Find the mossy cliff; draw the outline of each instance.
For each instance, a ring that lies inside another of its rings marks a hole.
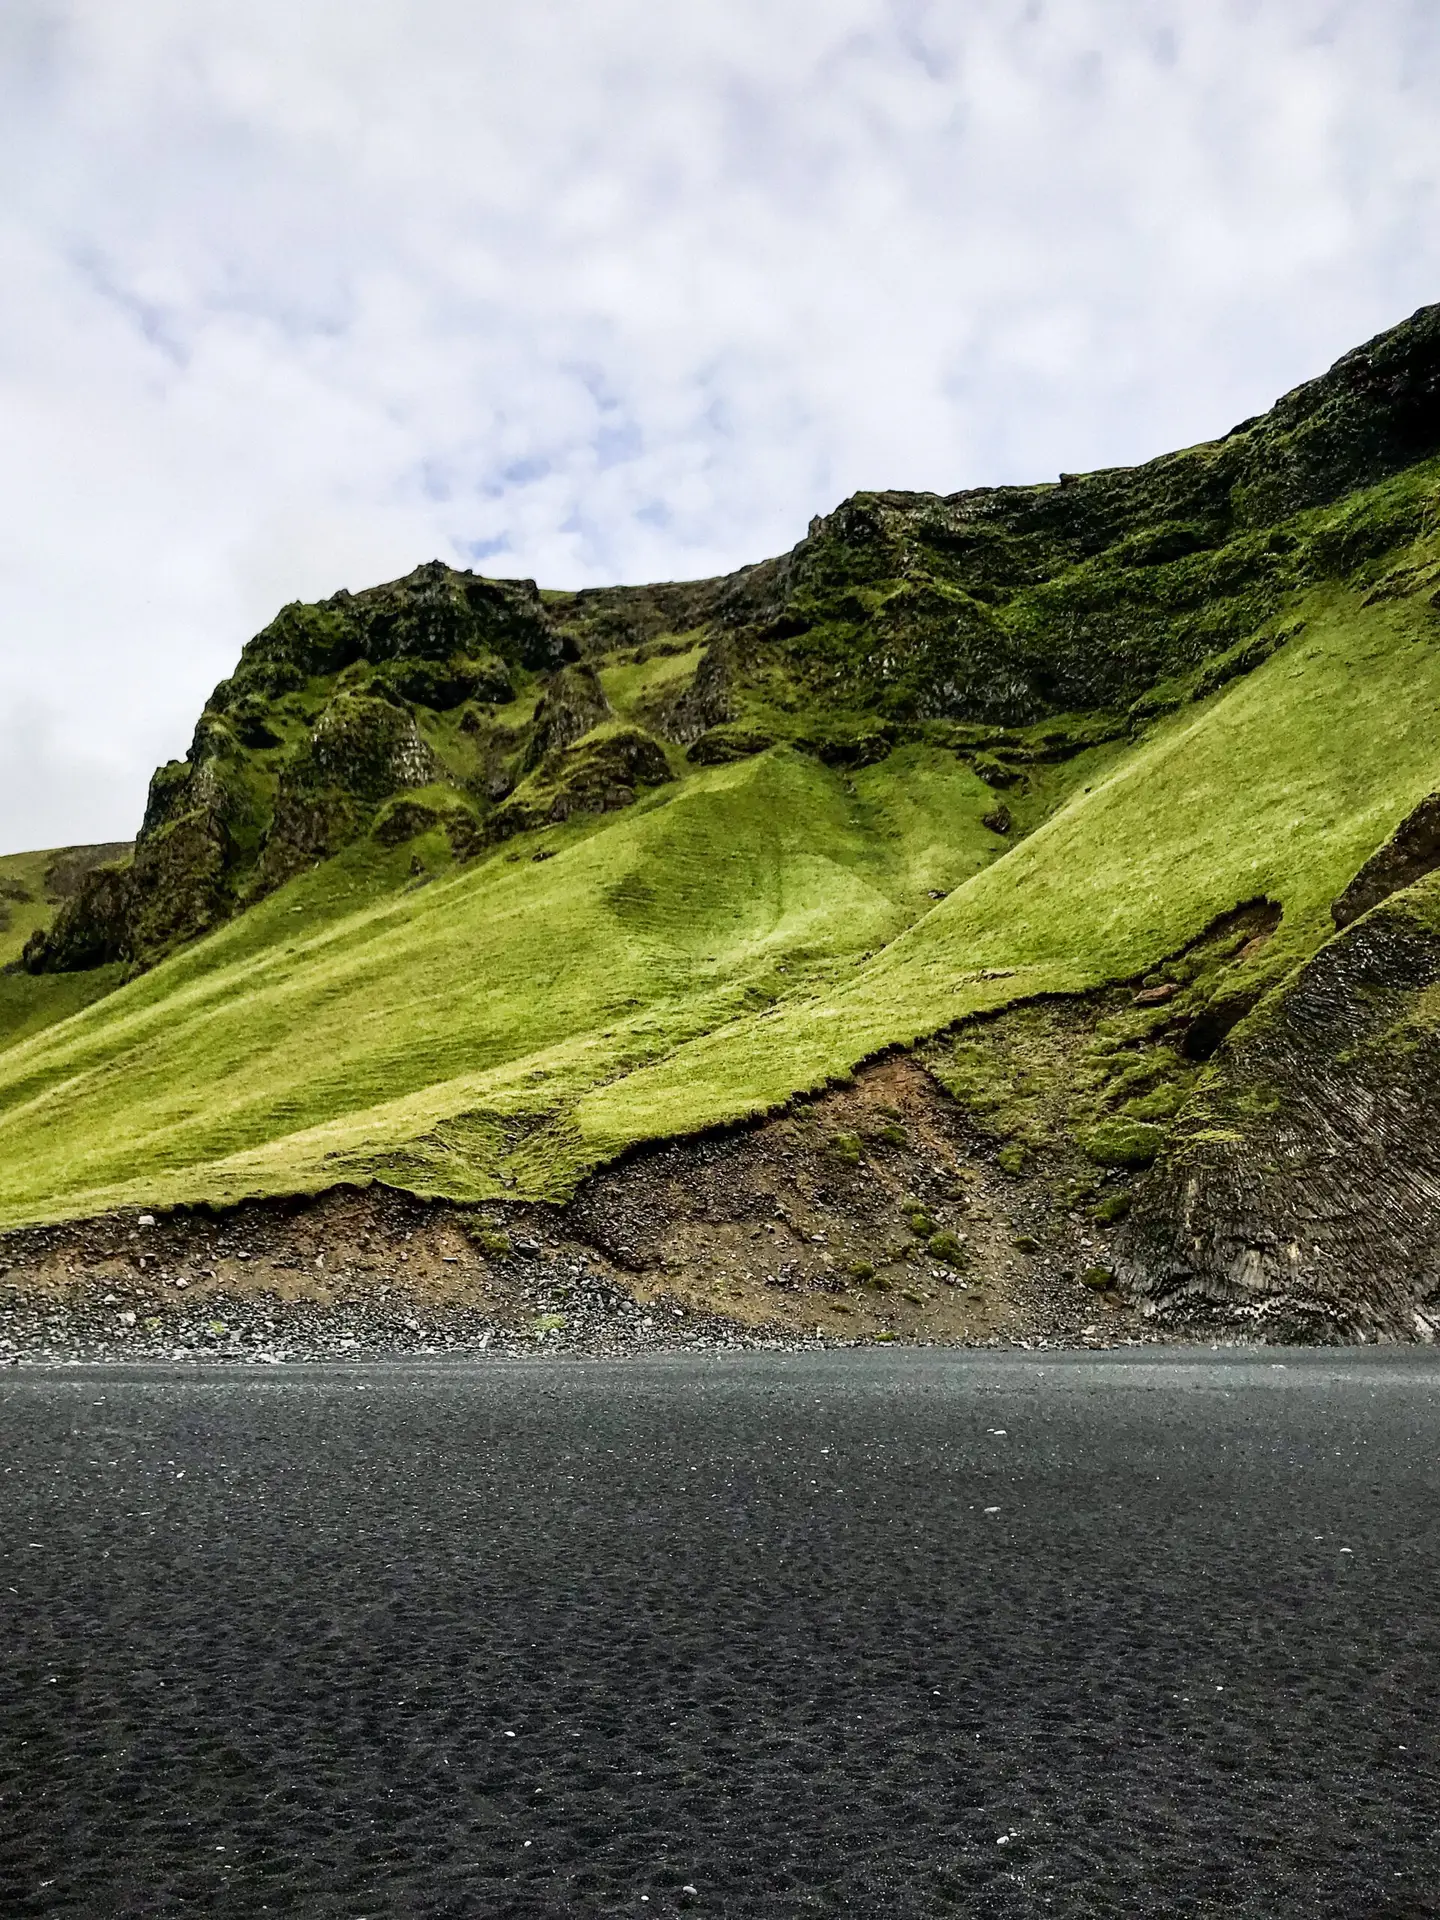
[[[1440,308],[1424,310],[1220,440],[1133,468],[952,495],[860,494],[819,520],[791,553],[712,581],[562,593],[426,564],[398,583],[282,611],[206,703],[186,756],[157,772],[133,856],[96,868],[25,941],[25,990],[54,1024],[0,1027],[1,1218],[35,1220],[123,1203],[215,1200],[373,1180],[466,1201],[561,1198],[628,1148],[771,1113],[889,1048],[913,1048],[972,1117],[1003,1178],[1049,1180],[1056,1206],[1119,1224],[1128,1286],[1157,1313],[1200,1311],[1282,1325],[1355,1333],[1429,1325],[1422,1206],[1394,1203],[1374,1258],[1413,1276],[1381,1299],[1358,1256],[1303,1279],[1259,1247],[1327,1244],[1302,1222],[1309,1189],[1282,1136],[1302,1082],[1333,1103],[1383,1082],[1395,1098],[1386,1166],[1400,1170],[1427,1109],[1425,968],[1365,984],[1436,937],[1422,908],[1440,846]],[[1315,1205],[1347,1209],[1351,1249],[1368,1243],[1362,1189],[1325,1172]],[[78,1013],[63,981],[126,984]],[[1354,1021],[1394,992],[1415,1000],[1380,1029]]]
[[[34,972],[155,959],[371,829],[385,804],[422,788],[445,791],[399,818],[441,822],[463,851],[550,818],[628,804],[637,790],[669,780],[675,753],[711,765],[788,741],[839,765],[877,759],[905,739],[928,738],[959,752],[995,787],[1012,784],[1020,768],[1120,734],[1254,666],[1286,636],[1275,616],[1309,583],[1348,576],[1415,538],[1434,512],[1428,486],[1366,492],[1440,449],[1440,309],[1427,309],[1218,441],[1138,467],[942,497],[891,492],[857,495],[812,528],[792,553],[728,577],[676,586],[540,594],[532,581],[488,580],[433,562],[384,587],[287,608],[245,648],[236,672],[210,696],[186,757],[157,771],[131,867],[97,877],[26,955]],[[595,731],[616,719],[596,668],[633,668],[679,656],[687,671],[635,676],[631,723],[602,745]],[[1316,513],[1359,493],[1350,513]]]

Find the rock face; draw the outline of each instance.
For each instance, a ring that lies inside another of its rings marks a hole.
[[[691,680],[663,706],[657,718],[659,729],[666,738],[685,746],[691,746],[705,734],[735,718],[737,709],[732,685],[733,665],[727,647],[718,639],[707,647]]]
[[[1440,793],[1427,796],[1400,825],[1390,839],[1367,860],[1348,887],[1332,904],[1331,913],[1335,926],[1342,930],[1383,900],[1440,867]]]
[[[1157,1319],[1201,1320],[1293,1339],[1431,1338],[1440,1327],[1440,908],[1440,878],[1432,877],[1360,917],[1269,998],[1216,1058],[1207,1081],[1180,1113],[1168,1150],[1137,1196],[1121,1242],[1121,1276]]]
[[[322,711],[307,746],[294,755],[282,771],[258,869],[261,885],[269,887],[334,852],[363,830],[378,804],[406,790],[424,787],[445,777],[439,762],[422,737],[412,713],[383,699],[349,692],[337,694]]]
[[[532,734],[526,755],[527,768],[537,766],[548,756],[563,752],[595,727],[614,717],[594,667],[587,664],[563,670],[552,678],[536,707]]]
[[[515,699],[514,680],[555,672],[574,648],[549,620],[533,581],[486,581],[432,562],[398,583],[308,606],[290,605],[245,648],[234,675],[217,687],[198,723],[187,756],[156,771],[131,865],[82,876],[52,927],[28,943],[24,964],[33,972],[66,971],[118,960],[143,964],[212,927],[255,898],[368,831],[383,804],[402,792],[441,783],[463,790],[470,767],[464,754],[446,764],[441,718],[468,702],[503,703]]]
[[[584,735],[572,750],[553,749],[534,772],[489,819],[485,835],[492,842],[582,814],[614,811],[634,803],[639,788],[664,784],[674,778],[662,744],[637,728],[617,727]]]

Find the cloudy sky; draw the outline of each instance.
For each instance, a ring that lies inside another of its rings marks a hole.
[[[950,489],[1136,460],[1219,432],[1440,292],[1440,15],[1427,0],[300,0],[3,0],[0,25],[0,851],[132,834],[152,766],[183,751],[204,695],[281,603],[390,578],[429,556],[558,585],[706,575],[790,546],[811,517],[862,485]]]

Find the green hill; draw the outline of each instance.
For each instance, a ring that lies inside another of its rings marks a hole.
[[[792,553],[717,581],[561,594],[430,565],[389,586],[282,611],[207,703],[186,758],[158,771],[132,857],[90,871],[60,905],[11,919],[23,956],[0,979],[0,1225],[13,1226],[141,1204],[217,1203],[373,1181],[462,1201],[562,1197],[628,1148],[773,1111],[886,1050],[945,1037],[925,1054],[942,1083],[983,1113],[990,1011],[1130,982],[1141,1000],[1123,1033],[1099,1038],[1067,1123],[1096,1166],[1159,1164],[1147,1187],[1175,1219],[1176,1168],[1213,1149],[1213,1105],[1233,1059],[1337,935],[1331,904],[1440,782],[1440,309],[1427,309],[1221,440],[1135,468],[952,496],[862,494],[820,521]],[[1191,1271],[1156,1221],[1137,1208],[1135,1285],[1162,1267],[1192,1298],[1232,1284]],[[1248,1109],[1231,1103],[1220,1131],[1240,1138]],[[1396,869],[1395,886],[1423,878],[1424,854]],[[1220,938],[1240,908],[1247,938]]]

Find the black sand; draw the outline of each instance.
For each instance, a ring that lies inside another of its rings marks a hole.
[[[115,1916],[860,1915],[1416,1915],[1440,1912],[1440,1754],[1434,1709],[1440,1657],[1440,1361],[1416,1351],[999,1357],[895,1351],[846,1354],[335,1367],[18,1370],[0,1380],[0,1914]]]

